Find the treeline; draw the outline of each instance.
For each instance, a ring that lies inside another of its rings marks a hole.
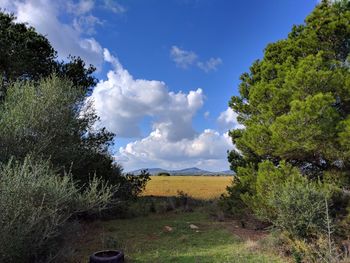
[[[292,255],[296,262],[337,262],[349,260],[350,212],[350,47],[350,2],[346,0],[331,1],[323,0],[306,19],[304,24],[293,27],[287,38],[268,45],[265,50],[263,58],[253,63],[249,72],[242,75],[239,90],[241,95],[232,97],[230,105],[233,110],[238,113],[238,120],[246,128],[230,131],[234,143],[239,151],[234,150],[230,152],[228,158],[231,164],[231,168],[237,174],[226,195],[222,197],[221,202],[224,208],[244,220],[253,216],[273,227],[279,234],[279,244],[283,247],[286,253]]]
[[[117,216],[118,212],[117,204],[136,198],[144,188],[149,176],[145,171],[137,177],[123,173],[121,166],[115,164],[108,148],[113,144],[114,134],[103,128],[96,128],[98,119],[92,104],[86,99],[97,82],[93,75],[95,68],[91,65],[87,67],[80,57],[70,57],[68,62],[58,61],[56,52],[45,37],[37,33],[34,28],[21,23],[16,23],[13,15],[0,12],[0,192],[0,262],[38,262],[56,259],[61,245],[62,234],[71,222],[77,219],[96,217],[103,215]]]

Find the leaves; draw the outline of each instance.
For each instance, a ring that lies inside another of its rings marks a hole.
[[[242,163],[241,159],[251,160],[252,154],[258,156],[252,162],[259,162],[263,160],[286,160],[290,163],[297,166],[302,170],[308,164],[315,166],[317,171],[339,168],[334,164],[340,162],[344,164],[341,169],[349,171],[348,120],[350,113],[350,73],[347,58],[350,52],[350,4],[346,1],[338,1],[335,5],[325,0],[308,16],[304,25],[294,26],[288,37],[275,43],[269,44],[265,50],[264,58],[252,64],[249,73],[241,74],[240,95],[232,97],[230,107],[238,113],[238,119],[245,127],[238,137],[232,132],[230,133],[240,153],[239,157],[230,155],[230,161],[236,168],[238,163]]]
[[[293,237],[299,238],[310,237],[321,231],[324,212],[325,188],[331,189],[327,197],[333,205],[330,213],[335,222],[340,222],[349,214],[350,130],[350,2],[345,0],[335,1],[323,0],[306,19],[304,25],[294,26],[287,38],[268,45],[265,50],[263,59],[254,62],[247,73],[242,74],[239,89],[241,95],[232,97],[229,106],[238,113],[237,120],[244,124],[244,129],[229,131],[237,150],[229,152],[228,159],[236,176],[226,195],[221,200],[231,212],[253,211],[256,216],[271,223],[280,229],[288,231]],[[350,229],[341,226],[341,233]]]

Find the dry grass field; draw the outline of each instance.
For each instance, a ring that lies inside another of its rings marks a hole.
[[[176,196],[179,190],[189,195],[194,198],[207,200],[219,197],[225,190],[226,186],[230,184],[232,180],[232,176],[151,176],[151,180],[147,183],[146,189],[143,193],[144,196]]]

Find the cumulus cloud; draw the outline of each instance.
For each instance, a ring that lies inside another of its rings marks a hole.
[[[119,149],[115,156],[115,160],[123,165],[126,170],[130,170],[148,167],[162,167],[172,169],[178,169],[193,166],[216,171],[229,169],[226,158],[226,152],[234,147],[227,133],[222,134],[214,130],[208,129],[198,134],[192,127],[193,117],[203,105],[204,95],[201,89],[193,90],[187,93],[168,91],[166,84],[162,81],[139,79],[133,77],[122,65],[118,59],[105,48],[104,53],[104,59],[113,65],[113,70],[108,72],[107,79],[98,83],[90,99],[93,100],[96,110],[101,119],[101,124],[117,134],[117,137],[132,137],[141,136],[140,125],[143,119],[147,116],[153,120],[152,131],[145,137],[136,140]]]
[[[70,55],[79,56],[88,64],[94,64],[99,70],[102,66],[103,60],[103,49],[97,40],[88,35],[95,34],[95,27],[102,24],[102,20],[91,14],[95,6],[95,3],[99,3],[92,0],[67,1],[61,0],[53,1],[49,0],[0,0],[1,7],[15,14],[18,22],[24,22],[36,28],[38,32],[46,36],[57,51],[60,59],[65,59]],[[61,21],[60,17],[63,12],[67,12],[73,15],[70,21]],[[118,3],[113,1],[115,7]],[[111,7],[110,11],[116,10]]]
[[[218,65],[222,64],[222,59],[220,58],[211,58],[207,61],[203,62],[199,61],[197,64],[198,67],[204,71],[208,73],[208,72],[212,71],[216,71],[218,66]]]
[[[183,139],[178,141],[172,142],[167,139],[165,134],[160,129],[156,129],[146,138],[128,144],[124,147],[121,147],[115,157],[117,161],[121,162],[128,171],[136,168],[151,167],[163,167],[171,169],[178,169],[195,166],[204,169],[215,171],[226,170],[228,166],[226,158],[227,151],[233,148],[231,140],[227,133],[221,134],[213,130],[208,129],[197,135],[191,139]]]
[[[241,129],[245,127],[242,124],[238,123],[237,118],[238,114],[231,109],[232,108],[227,108],[225,111],[221,112],[217,120],[220,126],[225,129]]]
[[[134,78],[122,65],[119,60],[104,48],[104,59],[113,65],[113,70],[109,71],[106,80],[99,82],[90,99],[93,100],[96,110],[101,119],[101,124],[117,134],[117,137],[130,137],[141,136],[140,125],[144,117],[151,117],[153,121],[152,130],[149,135],[129,143],[125,147],[120,147],[118,152],[114,156],[116,161],[122,164],[127,171],[140,168],[161,167],[171,169],[177,169],[194,166],[210,170],[217,171],[229,169],[226,157],[227,151],[233,148],[231,140],[227,133],[220,133],[211,129],[207,129],[200,133],[196,132],[192,126],[193,117],[203,105],[204,96],[201,89],[193,90],[187,93],[168,91],[166,84],[162,81],[138,79]]]
[[[195,132],[192,126],[192,118],[203,105],[204,96],[201,88],[188,93],[178,92],[169,92],[165,83],[161,81],[154,80],[136,79],[123,67],[117,58],[111,55],[109,51],[105,48],[104,53],[104,59],[113,65],[114,69],[108,72],[107,76],[107,80],[99,82],[93,92],[91,98],[94,102],[95,107],[98,114],[101,118],[101,124],[113,132],[119,137],[134,137],[141,136],[140,125],[141,121],[147,116],[154,119],[153,128],[162,130],[164,136],[170,141],[174,141],[186,138],[193,138]]]
[[[170,56],[174,62],[175,62],[176,66],[181,68],[186,69],[193,65],[195,65],[200,69],[207,73],[211,71],[216,71],[218,66],[223,63],[221,58],[210,58],[209,60],[205,61],[199,61],[198,56],[195,52],[182,49],[175,45],[171,48],[170,52]]]

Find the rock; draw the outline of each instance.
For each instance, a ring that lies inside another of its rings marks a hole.
[[[167,232],[172,232],[173,230],[173,228],[169,226],[164,226],[164,231]]]
[[[188,226],[192,229],[199,229],[199,227],[193,224],[191,224]]]

